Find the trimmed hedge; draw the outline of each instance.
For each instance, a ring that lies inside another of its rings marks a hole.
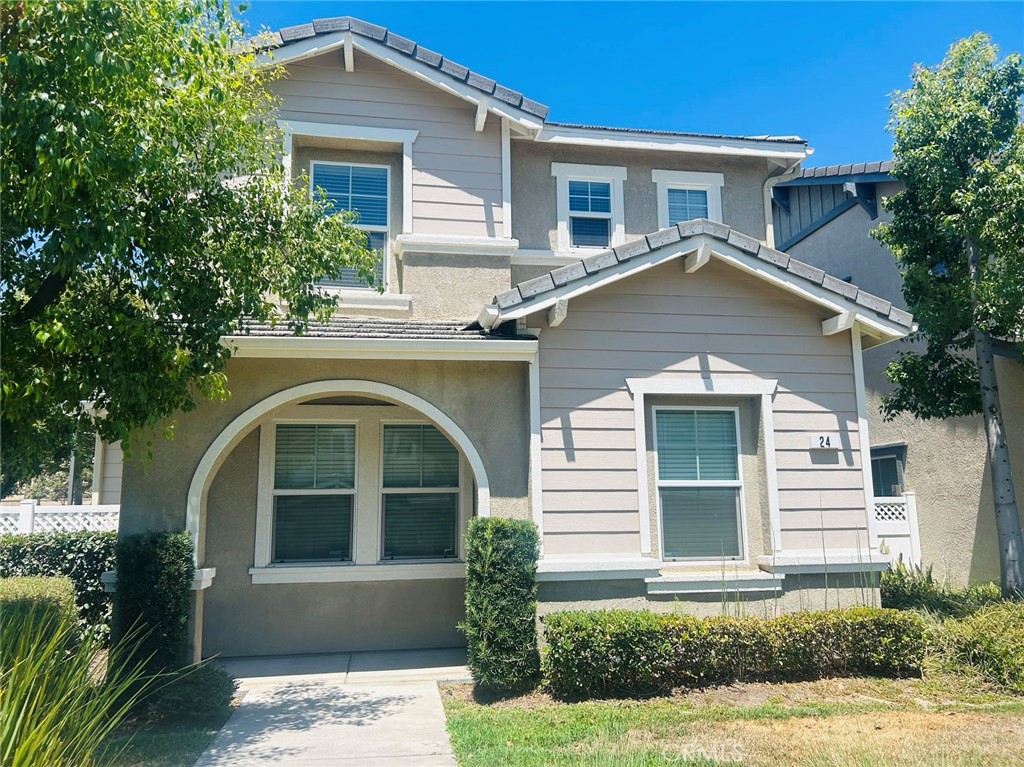
[[[497,518],[477,518],[470,523],[467,538],[466,620],[459,626],[468,639],[468,665],[475,681],[483,688],[501,691],[515,691],[528,688],[536,683],[539,670],[536,623],[536,571],[539,554],[539,536],[535,525],[528,521]]]
[[[70,579],[62,577],[15,577],[0,579],[0,645],[6,646],[13,645],[12,635],[26,630],[29,623],[38,626],[41,631],[55,634],[62,630],[75,627],[78,623],[75,588]]]
[[[153,673],[178,669],[188,663],[190,643],[188,632],[191,607],[191,587],[194,571],[191,537],[188,533],[149,533],[127,537],[118,542],[116,549],[117,586],[114,611],[114,640],[118,639],[133,631],[141,633],[139,657],[148,659],[147,668]]]
[[[793,613],[774,618],[700,618],[640,611],[566,612],[544,617],[547,646],[543,661],[544,681],[554,696],[569,699],[646,696],[678,687],[728,683],[736,681],[796,681],[841,676],[872,675],[895,677],[919,675],[925,651],[924,624],[916,614],[876,608],[858,608],[807,613]]]
[[[116,532],[76,532],[72,533],[48,533],[0,536],[0,578],[23,576],[67,577],[73,582],[81,625],[102,637],[108,635],[112,603],[111,594],[105,592],[101,579],[102,573],[115,569]]]

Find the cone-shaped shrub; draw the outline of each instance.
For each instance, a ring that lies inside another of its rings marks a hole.
[[[536,623],[536,571],[539,554],[539,540],[536,527],[532,522],[497,518],[477,518],[470,523],[467,539],[466,621],[459,626],[468,639],[468,666],[475,680],[481,687],[498,691],[517,691],[527,689],[537,682],[539,671]]]

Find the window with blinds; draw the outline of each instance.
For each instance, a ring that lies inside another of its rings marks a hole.
[[[709,218],[709,212],[708,191],[700,189],[674,188],[667,189],[669,226],[699,218]]]
[[[740,502],[742,487],[739,464],[737,413],[732,409],[704,409],[656,408],[654,412],[655,431],[656,475],[662,524],[663,554],[666,559],[735,559],[742,557]]]
[[[311,163],[311,183],[314,189],[321,189],[335,212],[351,211],[359,215],[355,225],[367,234],[367,246],[379,254],[374,276],[373,287],[385,285],[388,242],[389,211],[388,168],[384,166],[370,166],[316,161]],[[321,284],[333,287],[358,289],[371,287],[354,269],[346,268],[333,278],[323,280]]]
[[[596,248],[605,248],[610,247],[612,210],[611,205],[611,184],[607,182],[569,180],[568,184],[569,202],[569,230],[571,247]]]
[[[901,497],[905,491],[904,466],[906,447],[901,445],[881,448],[872,448],[871,453],[871,468],[874,497]]]
[[[350,425],[314,424],[278,424],[275,431],[275,462],[274,469],[272,562],[277,563],[351,561],[355,483],[355,427]]]
[[[382,560],[409,560],[451,559],[458,557],[459,495],[460,454],[443,433],[433,426],[424,424],[386,424],[383,431],[382,524]]]

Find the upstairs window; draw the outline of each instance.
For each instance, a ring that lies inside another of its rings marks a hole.
[[[355,427],[349,425],[302,424],[281,424],[276,426],[273,502],[273,526],[272,563],[352,561],[353,508],[355,493]]]
[[[458,451],[441,431],[431,425],[402,425],[384,425],[383,437],[382,538],[382,560],[420,560],[453,559],[458,557],[460,457]]]
[[[874,496],[878,498],[893,497],[899,497],[903,495],[906,489],[904,475],[905,456],[906,450],[905,444],[881,448],[871,448],[871,470]]]
[[[558,163],[552,163],[552,174],[556,179],[557,207],[557,252],[565,253],[581,249],[603,250],[623,244],[625,240],[623,189],[626,172],[625,167]]]
[[[652,178],[657,190],[659,228],[663,229],[683,222],[701,218],[722,222],[722,189],[724,185],[724,175],[719,173],[664,170],[657,169],[652,171]]]
[[[737,411],[733,409],[655,408],[656,479],[662,524],[663,555],[665,559],[738,559],[742,557],[741,482],[738,445]]]
[[[589,247],[605,249],[611,245],[611,182],[601,182],[568,180],[570,223],[570,243],[573,248]]]
[[[375,271],[374,287],[386,286],[386,282],[389,242],[389,167],[378,166],[315,161],[311,163],[311,186],[322,189],[335,212],[351,211],[358,215],[355,225],[367,235],[367,246],[378,253],[379,257]],[[335,288],[364,289],[371,286],[359,276],[356,269],[344,268],[337,276],[324,280],[321,284]]]

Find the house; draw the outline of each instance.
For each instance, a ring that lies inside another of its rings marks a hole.
[[[935,577],[958,585],[999,580],[999,558],[986,438],[981,417],[922,421],[905,414],[885,422],[880,411],[881,398],[893,389],[884,376],[886,365],[900,351],[923,346],[923,342],[908,341],[866,351],[864,361],[874,487],[876,528],[882,528],[893,553],[934,568]],[[802,169],[773,187],[773,219],[775,239],[780,250],[855,283],[905,310],[900,272],[891,252],[868,233],[890,217],[882,201],[902,189],[902,184],[891,177],[892,163],[879,162]],[[995,345],[997,378],[1018,499],[1024,499],[1024,377],[1019,346],[997,341]]]
[[[755,614],[876,599],[876,575],[889,561],[876,536],[862,351],[906,337],[914,324],[900,307],[765,244],[772,217],[772,185],[812,154],[805,141],[793,136],[714,136],[559,124],[548,119],[548,107],[384,28],[348,17],[280,30],[264,54],[288,69],[274,85],[285,135],[283,163],[326,191],[339,209],[353,209],[381,255],[382,294],[345,272],[329,283],[341,301],[335,317],[300,337],[255,323],[224,341],[236,351],[226,370],[231,399],[178,416],[176,440],[155,444],[149,467],[124,466],[120,533],[189,529],[196,543],[194,643],[197,655],[257,655],[460,645],[464,595],[464,531],[473,515],[533,519],[542,533],[540,610],[621,605],[717,614],[725,597]]]

